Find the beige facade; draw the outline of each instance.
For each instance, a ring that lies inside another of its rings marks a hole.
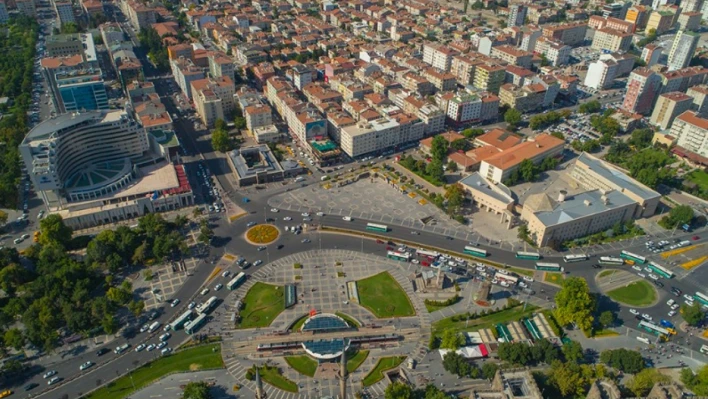
[[[674,19],[675,14],[667,11],[653,11],[650,15],[646,26],[645,33],[649,33],[650,30],[655,30],[657,35],[660,35],[670,29]]]
[[[654,108],[650,121],[653,124],[658,126],[662,130],[668,129],[676,117],[689,109],[693,103],[693,98],[684,93],[678,92],[672,92],[660,95]]]
[[[488,212],[492,212],[500,216],[500,223],[506,223],[509,228],[512,220],[512,213],[515,202],[509,189],[501,183],[496,184],[486,179],[476,171],[459,182],[461,186],[480,210],[484,210]]]
[[[625,52],[629,49],[632,40],[633,34],[609,28],[603,28],[596,31],[592,43],[592,48],[599,50],[605,50],[613,52]]]

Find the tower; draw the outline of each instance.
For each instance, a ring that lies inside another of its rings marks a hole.
[[[259,367],[257,365],[256,367],[255,377],[256,387],[256,399],[266,399],[266,394],[264,390],[263,391],[263,386],[259,371]]]
[[[347,367],[347,363],[346,352],[347,346],[345,343],[343,350],[341,358],[340,368],[338,376],[340,384],[340,399],[346,399],[346,390],[348,375]]]

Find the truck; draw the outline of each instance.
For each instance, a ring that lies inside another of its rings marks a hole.
[[[160,328],[161,324],[160,322],[154,322],[149,326],[148,333],[151,333],[155,331]]]
[[[119,354],[123,352],[127,349],[128,349],[130,345],[127,343],[124,344],[119,346],[115,348],[114,352],[115,354]]]
[[[352,221],[352,218],[349,216],[344,216],[343,219],[345,221]]]

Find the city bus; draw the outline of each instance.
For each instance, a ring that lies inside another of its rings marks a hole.
[[[192,312],[191,310],[187,310],[174,321],[170,324],[171,329],[173,330],[177,330],[183,327],[192,317]]]
[[[695,300],[701,303],[702,305],[707,306],[708,306],[708,296],[705,295],[700,292],[696,292],[694,296]]]
[[[535,264],[535,268],[536,270],[553,272],[563,272],[564,270],[565,269],[558,264],[556,263],[541,263],[539,262]]]
[[[573,255],[569,255],[563,256],[563,258],[564,262],[568,263],[584,261],[588,259],[588,256],[584,254],[571,254]]]
[[[380,232],[388,232],[388,227],[385,225],[376,224],[372,223],[367,223],[367,225],[366,229],[369,230]]]
[[[599,258],[599,264],[604,265],[623,265],[625,261],[621,258],[620,258],[604,256]]]
[[[638,326],[639,328],[659,337],[662,339],[666,339],[670,336],[670,332],[664,328],[658,326],[652,323],[645,321],[641,321]]]
[[[656,273],[661,276],[668,279],[672,278],[674,275],[671,271],[653,262],[649,262],[648,267]]]
[[[228,282],[226,286],[229,290],[233,290],[237,288],[244,281],[245,281],[246,277],[245,273],[241,272],[239,272],[233,279]]]
[[[518,278],[510,275],[497,272],[494,276],[495,279],[503,280],[508,282],[513,285],[517,284],[518,280]]]
[[[390,259],[407,262],[410,260],[410,255],[406,253],[402,253],[393,251],[388,251],[387,256]]]
[[[621,250],[620,256],[621,258],[630,260],[636,263],[643,264],[647,263],[646,262],[646,258],[643,257],[623,250],[622,252]]]
[[[213,296],[210,298],[205,302],[196,307],[196,312],[199,314],[205,314],[209,313],[216,304],[218,299],[216,296]]]
[[[465,246],[463,253],[479,257],[487,257],[488,255],[487,251],[485,250],[469,246]]]
[[[530,252],[526,252],[518,251],[520,252],[516,252],[516,258],[522,259],[533,260],[537,260],[541,259],[541,255],[538,253]]]
[[[197,331],[206,323],[207,319],[207,315],[205,314],[200,314],[197,318],[190,322],[185,325],[184,327],[187,334],[192,334]]]
[[[419,249],[415,252],[419,259],[420,258],[425,258],[431,260],[435,260],[439,255],[439,253],[434,251],[430,251]]]

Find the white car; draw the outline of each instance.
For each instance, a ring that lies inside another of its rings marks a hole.
[[[222,274],[222,277],[226,278],[230,276],[230,271],[226,270],[228,271],[224,271]]]
[[[165,333],[159,337],[159,340],[163,342],[168,340],[171,336],[171,334],[169,333]]]
[[[643,278],[646,278],[646,275],[642,273],[637,273],[637,275]]]
[[[190,310],[196,307],[196,302],[193,301],[188,304],[188,309]]]
[[[644,267],[643,270],[648,273],[651,273],[652,271],[652,269],[647,266],[648,267]]]
[[[162,341],[164,342],[160,342],[157,346],[156,349],[161,349],[165,347],[168,343],[166,341]]]
[[[55,370],[51,370],[44,374],[43,377],[45,379],[53,376],[57,374],[57,371]]]
[[[219,291],[222,287],[223,289],[223,285],[219,283],[220,284],[217,284],[214,288],[215,291]]]
[[[272,208],[270,211],[274,213],[278,213],[280,211],[276,208]]]
[[[677,303],[671,306],[672,311],[673,310],[678,310],[676,309],[680,308],[680,304]]]
[[[684,301],[686,305],[690,307],[693,306],[694,302],[693,300],[686,300]]]
[[[677,313],[677,311],[676,310],[672,310],[668,312],[668,316],[671,317],[675,316]]]
[[[286,216],[288,217],[284,217],[283,220],[286,221],[291,221],[292,219],[292,217]]]
[[[141,333],[147,331],[149,329],[149,325],[148,324],[144,324],[141,328],[140,331]]]
[[[161,353],[162,355],[166,355],[170,353],[172,350],[172,348],[166,348],[162,349]]]
[[[54,377],[49,380],[48,380],[47,384],[50,385],[54,385],[52,384],[56,383],[60,381],[60,378],[58,377]]]
[[[262,260],[256,260],[253,264],[254,267],[256,267],[262,264],[263,263]]]
[[[171,302],[170,306],[173,307],[177,306],[180,302],[181,301],[177,298],[176,298]]]
[[[476,270],[482,272],[485,270],[485,266],[481,265],[480,265],[476,267]]]
[[[686,301],[693,301],[693,297],[691,295],[685,294],[683,296]]]
[[[673,306],[675,303],[676,302],[672,299],[668,300],[666,304],[669,306]]]
[[[629,309],[629,312],[634,315],[639,315],[639,312],[635,309]]]
[[[146,348],[146,345],[144,344],[140,344],[135,348],[135,352],[140,352]]]
[[[527,281],[528,282],[532,282],[535,280],[531,277],[527,276],[523,276],[523,280]]]
[[[499,284],[500,286],[508,288],[510,286],[509,283],[505,282],[506,281],[501,281]]]
[[[649,277],[650,278],[657,281],[659,280],[659,277],[657,275],[649,273],[651,274],[648,275]]]
[[[528,286],[525,282],[521,281],[519,281],[518,284],[519,287],[523,288],[527,288]]]
[[[310,215],[309,213],[305,212],[300,215],[304,217],[309,217]]]
[[[87,369],[91,367],[94,363],[91,361],[87,361],[80,366],[80,370],[82,371]]]
[[[156,345],[155,344],[151,344],[149,345],[148,345],[146,349],[147,351],[151,351],[155,349],[156,347]]]
[[[651,316],[645,313],[646,314],[642,314],[642,318],[648,321],[652,321],[654,319]]]
[[[633,269],[637,271],[641,271],[642,270],[640,266],[636,265],[633,265],[632,268]]]
[[[411,263],[415,264],[419,264],[419,261],[417,259],[413,259],[412,258]]]
[[[201,291],[201,295],[205,295],[209,293],[210,292],[209,288],[206,288]]]

